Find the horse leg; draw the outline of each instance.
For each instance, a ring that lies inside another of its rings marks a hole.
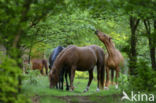
[[[116,82],[115,88],[118,89],[118,83],[119,71],[119,67],[117,67],[116,70],[116,78],[115,82]]]
[[[90,89],[89,88],[91,83],[93,79],[93,69],[89,70],[89,79],[88,84],[85,90],[83,91],[86,92]]]
[[[100,69],[98,65],[97,67],[97,77],[98,83],[96,91],[98,92],[100,89],[99,90],[100,80]]]
[[[111,72],[111,84],[113,85],[114,73],[114,69],[112,67]]]
[[[63,91],[63,70],[62,70],[59,76],[59,89],[62,89]]]
[[[60,88],[60,78],[59,76],[58,88],[59,90]]]
[[[58,89],[58,82],[56,85],[56,89]]]
[[[73,91],[74,89],[73,84],[75,73],[75,68],[77,67],[73,66],[72,65],[71,72],[70,85],[70,91]]]
[[[49,67],[45,66],[46,71],[46,75],[48,75],[48,68]]]
[[[61,82],[60,80],[61,84],[60,82],[61,86],[60,88],[63,90],[64,77],[64,67],[61,74]]]
[[[69,90],[69,86],[67,78],[67,74],[68,72],[69,71],[65,70],[65,74],[66,86],[66,90]]]
[[[110,68],[106,67],[106,82],[105,89],[110,89],[108,88],[109,80],[109,69]]]
[[[69,81],[71,78],[71,69],[67,69],[70,71],[68,71],[69,77]],[[70,87],[69,85],[69,89],[70,91]]]
[[[43,68],[41,68],[40,72],[43,76]]]

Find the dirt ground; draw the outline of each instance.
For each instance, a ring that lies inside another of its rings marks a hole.
[[[102,103],[100,102],[104,103],[108,103],[110,99],[107,98],[111,98],[110,97],[114,99],[111,99],[110,103],[115,102],[116,103],[120,102],[118,103],[122,102],[118,99],[121,98],[121,95],[112,95],[110,96],[92,96],[94,97],[90,96],[53,96],[51,97],[55,98],[65,101],[67,103]],[[40,99],[41,97],[37,95],[33,97],[32,98],[32,103],[40,103]]]
[[[92,101],[91,101],[88,96],[65,96],[61,97],[58,98],[60,98],[66,101],[68,102],[66,103],[96,103]]]

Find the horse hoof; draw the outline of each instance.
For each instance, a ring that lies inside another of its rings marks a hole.
[[[115,88],[118,89],[118,85],[115,85]]]
[[[74,90],[71,89],[68,91],[72,92]]]
[[[86,88],[83,92],[84,93],[88,91]]]
[[[82,92],[87,92],[89,89],[88,85],[85,90]]]
[[[68,90],[72,92],[74,89],[75,88],[71,88]]]
[[[83,93],[87,92],[87,90],[84,90]]]
[[[104,87],[104,90],[109,90],[109,88],[108,87]]]
[[[101,90],[98,88],[97,87],[96,92],[99,92]]]

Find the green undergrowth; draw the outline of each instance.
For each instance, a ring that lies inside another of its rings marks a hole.
[[[42,96],[44,95],[61,96],[90,96],[88,95],[95,96],[93,95],[100,96],[116,94],[120,94],[121,93],[120,91],[122,90],[118,89],[115,89],[114,86],[110,87],[110,90],[101,90],[100,92],[96,92],[97,85],[97,81],[95,80],[92,81],[90,88],[88,92],[84,93],[83,92],[87,85],[88,81],[88,79],[77,79],[77,77],[74,81],[74,87],[75,87],[74,91],[70,92],[72,91],[67,91],[65,90],[66,88],[64,83],[64,90],[60,90],[53,88],[54,89],[49,88],[49,81],[47,76],[42,76],[40,75],[35,77],[36,82],[34,82],[34,84],[28,79],[29,80],[24,80],[23,83],[22,89],[23,93],[29,96],[38,95]]]
[[[64,85],[64,90],[60,90],[53,88],[54,89],[49,88],[49,81],[48,76],[43,76],[37,73],[34,73],[28,75],[32,75],[34,76],[29,76],[26,74],[27,76],[24,76],[24,79],[22,85],[22,92],[26,97],[31,98],[35,96],[38,96],[39,98],[39,102],[42,103],[50,103],[53,101],[55,101],[55,103],[67,103],[67,101],[64,97],[68,98],[71,102],[69,103],[77,103],[83,100],[86,96],[88,100],[94,103],[94,102],[99,103],[132,103],[132,102],[125,100],[126,101],[121,101],[122,93],[123,89],[129,96],[131,95],[130,92],[132,91],[128,91],[125,88],[126,85],[119,85],[119,89],[115,89],[115,86],[110,86],[109,90],[101,90],[98,92],[96,92],[97,86],[97,80],[95,79],[93,79],[92,83],[91,83],[89,91],[85,93],[83,92],[86,87],[87,83],[88,83],[88,79],[76,78],[74,80],[74,87],[75,87],[74,91],[66,91],[65,82]],[[125,84],[127,80],[127,79],[123,80],[122,80]],[[128,86],[127,87],[128,89]],[[154,91],[153,92],[154,94]]]

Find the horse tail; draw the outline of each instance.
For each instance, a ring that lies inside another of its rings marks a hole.
[[[100,70],[101,68],[100,72],[99,77],[100,75],[99,82],[99,88],[102,89],[104,88],[104,69],[105,71],[104,66],[101,66]]]
[[[102,57],[104,57],[104,58],[101,58],[102,62],[101,60],[101,64],[100,67],[101,65],[100,70],[100,75],[99,73],[100,77],[100,86],[99,84],[100,89],[103,89],[104,88],[104,84],[105,72],[105,59],[104,60],[105,57],[105,55],[106,54],[102,53],[103,54]]]
[[[46,60],[44,59],[43,58],[42,62],[45,67],[46,71],[47,76],[48,74],[48,65]]]

